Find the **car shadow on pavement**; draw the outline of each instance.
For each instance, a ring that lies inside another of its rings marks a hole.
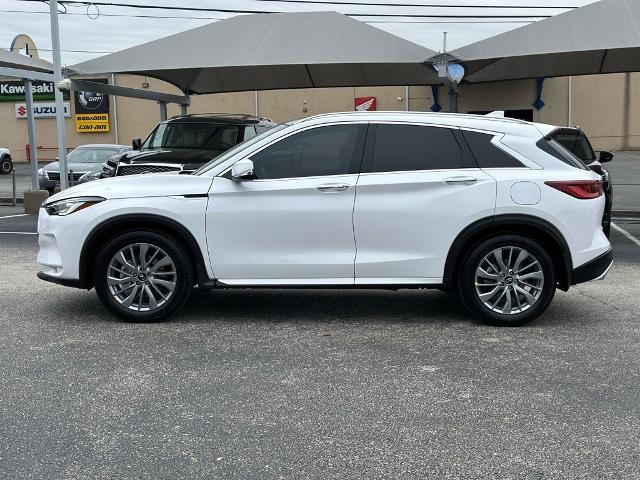
[[[434,290],[402,290],[398,291],[370,290],[296,289],[298,290],[266,289],[256,290],[234,289],[207,292],[195,290],[187,304],[175,317],[174,321],[198,321],[210,318],[229,322],[242,321],[289,322],[333,322],[338,321],[342,323],[379,322],[449,322],[457,320],[474,321],[454,295]]]
[[[477,327],[486,327],[468,313],[456,295],[435,290],[410,289],[395,291],[378,290],[292,289],[234,289],[207,291],[194,290],[185,306],[164,322],[169,325],[220,323],[225,324],[267,323],[352,324],[418,324],[444,326],[466,325]],[[85,324],[104,323],[127,324],[104,308],[93,291],[74,291],[47,306],[47,319],[56,318],[67,324]],[[597,320],[587,313],[594,307],[580,295],[557,292],[555,300],[544,314],[533,322],[520,328],[535,328],[574,327]]]
[[[384,290],[274,289],[235,289],[208,291],[194,289],[186,305],[165,321],[173,324],[218,322],[229,323],[254,322],[300,322],[323,323],[331,322],[350,323],[429,323],[476,322],[463,306],[455,295],[435,290],[411,290],[389,291]],[[48,307],[48,312],[67,322],[121,321],[103,307],[94,292],[75,291],[73,295],[66,296]]]

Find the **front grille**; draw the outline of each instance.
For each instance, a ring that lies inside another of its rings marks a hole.
[[[120,165],[117,170],[116,175],[118,176],[131,175],[151,173],[158,173],[167,172],[178,171],[181,169],[178,167],[155,165]]]
[[[54,181],[60,181],[60,173],[58,172],[48,172],[47,171],[49,180]],[[78,173],[74,172],[73,175],[73,181],[77,181],[83,174],[84,176],[84,172]],[[69,175],[69,179],[71,178]]]

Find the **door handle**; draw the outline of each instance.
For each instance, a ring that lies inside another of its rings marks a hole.
[[[477,178],[473,177],[465,176],[458,176],[454,177],[451,177],[444,180],[444,182],[448,185],[471,185],[477,182]]]
[[[348,184],[343,184],[337,183],[339,184],[324,184],[316,186],[317,190],[323,193],[332,193],[346,191],[352,186]]]

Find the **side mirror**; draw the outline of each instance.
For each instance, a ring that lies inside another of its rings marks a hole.
[[[232,169],[232,180],[237,181],[251,180],[255,178],[253,161],[249,159],[242,159],[233,164]]]
[[[598,162],[603,163],[610,162],[613,158],[614,155],[610,152],[606,151],[600,151]]]
[[[135,150],[140,150],[142,145],[141,139],[140,138],[136,138],[132,140],[132,149]]]

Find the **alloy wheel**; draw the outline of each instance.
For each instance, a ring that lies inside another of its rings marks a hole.
[[[541,264],[535,256],[524,248],[513,246],[506,246],[495,249],[483,257],[476,269],[475,276],[475,290],[478,297],[483,304],[492,311],[509,315],[519,314],[531,308],[539,299],[542,293],[545,279]]]
[[[115,300],[123,306],[134,311],[152,311],[162,307],[172,296],[176,287],[177,275],[175,263],[166,251],[154,245],[147,243],[135,243],[123,247],[112,257],[107,270],[107,283],[109,291]]]

